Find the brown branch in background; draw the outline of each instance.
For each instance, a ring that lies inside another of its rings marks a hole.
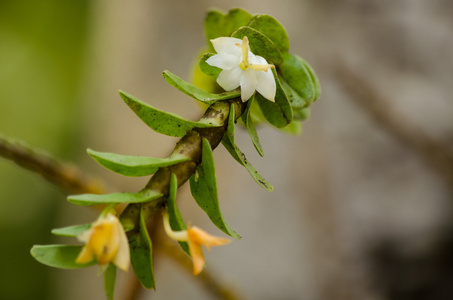
[[[410,123],[404,116],[399,114],[392,109],[390,103],[385,96],[368,82],[362,74],[359,74],[344,62],[339,62],[335,68],[335,74],[338,81],[350,95],[350,99],[358,105],[382,127],[404,144],[415,152],[433,170],[444,179],[453,187],[453,147],[441,141],[432,138],[415,125]]]
[[[26,169],[39,174],[52,183],[71,193],[90,193],[99,194],[103,192],[104,188],[101,180],[89,178],[82,173],[76,165],[61,162],[47,154],[33,149],[24,143],[0,134],[0,156],[14,162],[18,165]]]

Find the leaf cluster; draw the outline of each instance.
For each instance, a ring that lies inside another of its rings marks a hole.
[[[218,228],[226,234],[240,240],[240,235],[231,228],[221,211],[217,189],[214,160],[212,151],[220,141],[236,161],[244,167],[258,184],[271,192],[273,188],[253,167],[235,143],[235,124],[237,119],[241,118],[258,153],[263,157],[264,153],[255,126],[256,122],[265,120],[274,126],[291,133],[300,133],[300,122],[308,117],[310,104],[320,97],[320,88],[318,79],[312,68],[301,58],[288,52],[290,46],[288,36],[283,26],[270,15],[252,15],[241,9],[234,9],[226,13],[215,10],[208,12],[205,22],[205,30],[208,41],[217,37],[228,36],[239,38],[248,37],[252,52],[263,57],[277,67],[272,70],[276,83],[275,103],[267,100],[257,93],[245,103],[240,102],[240,90],[215,92],[215,88],[203,89],[184,80],[169,71],[163,71],[163,77],[168,83],[190,97],[210,107],[200,121],[190,121],[171,113],[162,111],[120,90],[120,96],[129,108],[151,129],[165,135],[182,138],[171,155],[165,158],[124,155],[88,149],[88,154],[102,166],[121,175],[134,177],[154,175],[144,189],[138,192],[103,194],[86,194],[69,196],[68,201],[74,204],[86,206],[104,204],[109,209],[117,204],[128,204],[127,208],[121,216],[121,221],[128,234],[132,266],[141,284],[148,289],[155,288],[153,265],[152,244],[146,225],[152,214],[153,208],[161,209],[164,205],[169,212],[171,228],[175,231],[185,230],[187,226],[176,204],[177,189],[189,178],[191,193],[196,202]],[[38,261],[49,266],[67,269],[76,269],[95,265],[96,261],[86,264],[78,264],[74,261],[83,246],[52,245],[38,246],[32,248],[31,253]],[[209,52],[202,55],[199,61],[199,70],[210,78],[212,87],[221,70],[206,64],[206,59],[215,54],[212,45],[208,43]],[[53,234],[71,237],[77,236],[90,228],[92,224],[83,224],[52,230]],[[116,275],[116,267],[109,263],[104,274],[107,299],[112,299]],[[180,242],[183,251],[190,255],[187,242]]]

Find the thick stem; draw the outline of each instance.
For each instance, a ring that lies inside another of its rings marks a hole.
[[[148,222],[165,204],[165,200],[169,190],[171,174],[175,174],[177,178],[178,187],[184,184],[192,175],[195,171],[198,164],[201,160],[202,144],[202,137],[208,140],[212,149],[216,148],[222,139],[227,127],[229,113],[231,104],[235,104],[235,119],[239,118],[242,114],[245,108],[240,98],[236,98],[228,101],[220,101],[215,103],[208,108],[201,119],[203,123],[223,124],[223,126],[207,128],[198,128],[188,132],[177,144],[172,153],[187,156],[191,161],[182,162],[171,166],[160,168],[151,178],[143,190],[154,190],[164,195],[163,197],[144,204],[129,204],[121,216],[121,221],[126,230],[131,230],[137,227],[139,218],[140,208],[143,207],[145,212],[145,218]]]

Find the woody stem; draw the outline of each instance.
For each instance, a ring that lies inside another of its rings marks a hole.
[[[190,160],[166,167],[160,168],[151,178],[143,190],[151,190],[163,194],[163,197],[144,204],[129,204],[122,214],[120,218],[123,225],[127,231],[137,228],[139,220],[140,210],[143,209],[146,221],[150,220],[165,205],[165,201],[169,191],[171,174],[175,174],[177,178],[178,188],[182,185],[192,176],[201,160],[201,156],[202,138],[208,139],[212,149],[216,148],[222,139],[227,127],[229,113],[231,104],[235,105],[235,119],[239,118],[244,111],[245,107],[240,98],[235,98],[227,101],[219,101],[211,105],[206,111],[201,120],[206,123],[224,124],[220,127],[200,128],[195,128],[187,133],[176,145],[172,154],[178,153],[190,158]]]

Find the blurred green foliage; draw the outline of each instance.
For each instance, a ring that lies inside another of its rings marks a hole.
[[[16,137],[65,159],[69,159],[73,156],[75,145],[79,135],[79,126],[74,126],[73,121],[81,113],[80,88],[83,83],[82,78],[86,51],[88,22],[88,1],[83,0],[75,1],[44,0],[40,1],[13,0],[9,1],[0,0],[0,131],[9,136]],[[60,205],[66,202],[60,191],[44,181],[37,175],[31,174],[0,158],[0,256],[2,260],[0,271],[0,299],[50,299],[52,286],[49,280],[51,269],[35,261],[29,254],[29,250],[33,244],[49,242],[49,231]]]

